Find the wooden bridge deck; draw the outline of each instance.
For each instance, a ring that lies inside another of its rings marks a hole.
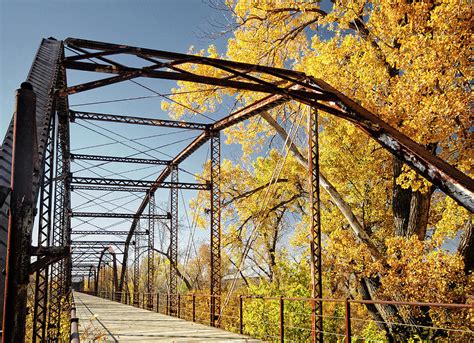
[[[237,334],[195,323],[157,313],[78,292],[74,292],[74,296],[76,308],[76,314],[79,319],[79,326],[81,342],[181,342],[261,342],[261,341]]]

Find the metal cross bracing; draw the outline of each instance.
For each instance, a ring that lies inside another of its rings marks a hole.
[[[138,305],[139,284],[140,274],[140,254],[141,240],[140,236],[135,233],[140,231],[140,221],[138,221],[138,230],[136,230],[134,234],[135,238],[134,243],[134,251],[133,274],[133,293],[134,291],[133,301],[134,305]]]
[[[318,114],[318,110],[311,110],[308,116],[308,130],[309,134],[308,145],[309,188],[310,218],[310,240],[311,294],[313,299],[323,299],[321,267],[322,262],[321,257],[322,253],[321,238],[320,198],[320,190],[319,179],[320,175],[319,158],[319,143],[318,139],[319,135]],[[318,301],[312,301],[312,324],[311,328],[312,336],[312,342],[323,342],[323,311],[322,302]]]
[[[210,231],[210,257],[211,261],[210,282],[210,322],[212,326],[215,326],[219,319],[221,304],[221,227],[220,208],[221,204],[220,197],[220,131],[215,131],[211,133],[211,164],[211,198],[210,221],[211,226]]]
[[[167,165],[171,162],[167,160],[148,159],[140,158],[130,158],[126,157],[108,156],[97,155],[79,154],[70,154],[71,160],[83,160],[94,161],[117,162],[131,163],[144,164],[148,164]]]
[[[55,117],[53,114],[50,121],[49,133],[47,139],[44,163],[44,170],[42,183],[40,193],[40,202],[38,232],[38,246],[49,246],[52,226],[54,183],[53,184],[54,172],[55,142],[56,124]],[[35,274],[35,287],[33,317],[33,329],[34,341],[44,341],[46,336],[48,299],[49,265],[42,269]]]
[[[131,213],[116,213],[106,212],[102,213],[90,212],[71,212],[70,215],[71,217],[75,217],[98,218],[127,218],[131,219],[135,218],[148,219],[152,218],[157,219],[170,219],[170,214],[143,214],[139,215]]]
[[[128,233],[128,231],[118,231],[98,230],[74,230],[70,233],[73,235],[105,235],[122,236],[126,236]],[[145,231],[141,232],[137,231],[136,230],[135,235],[145,235],[149,234]]]
[[[159,119],[138,117],[126,116],[122,116],[110,114],[106,114],[86,112],[70,111],[70,118],[72,122],[79,119],[86,120],[113,122],[132,124],[155,126],[174,128],[186,129],[199,130],[208,130],[210,126],[209,124],[195,123],[180,121],[163,120]]]
[[[82,177],[72,177],[71,183],[74,185],[94,185],[105,186],[144,187],[149,188],[155,185],[155,181],[139,180],[115,179],[102,178]],[[178,182],[171,182],[162,182],[156,187],[161,188],[171,188],[176,187],[181,189],[204,190],[210,190],[210,183],[200,183]],[[86,187],[81,189],[87,189]],[[110,190],[114,190],[111,187]]]
[[[57,132],[56,165],[55,199],[51,243],[52,246],[67,246],[70,240],[70,219],[68,215],[71,207],[70,190],[70,167],[69,150],[70,152],[68,109],[68,104],[67,95],[55,97],[58,127]],[[70,269],[70,258],[65,258],[56,263],[51,266],[49,309],[47,326],[48,334],[48,339],[55,341],[59,340],[61,323],[61,312],[68,313],[70,310],[62,308],[69,291]],[[66,79],[66,73],[63,67],[60,67],[57,83],[57,87],[63,87],[67,84]]]
[[[171,214],[165,216],[170,221],[170,277],[177,263],[178,222],[177,189],[210,190],[211,262],[211,324],[216,325],[219,319],[221,286],[220,273],[220,166],[219,133],[224,129],[290,101],[296,101],[350,121],[389,151],[470,211],[474,210],[474,183],[471,178],[454,168],[323,81],[295,71],[210,58],[115,44],[68,38],[64,42],[51,39],[43,40],[28,77],[37,99],[36,114],[36,129],[37,147],[25,146],[26,142],[17,142],[15,149],[35,150],[34,164],[37,169],[32,176],[32,199],[39,201],[38,245],[45,248],[36,255],[42,267],[35,276],[34,329],[33,341],[58,341],[61,313],[68,314],[67,308],[62,308],[61,301],[67,304],[73,266],[94,256],[96,247],[71,240],[71,220],[76,214],[90,217],[127,218],[132,220],[124,245],[121,274],[115,278],[117,291],[121,294],[126,283],[129,246],[135,238],[134,291],[138,295],[139,242],[142,230],[138,230],[140,218],[149,219],[149,227],[158,216],[145,213],[156,190],[161,187],[171,188]],[[138,77],[193,82],[212,86],[267,93],[263,98],[210,124],[194,123],[110,114],[70,111],[68,107],[68,96],[77,93],[133,79]],[[119,156],[70,154],[69,139],[69,125],[77,120],[102,121],[202,131],[190,144],[169,160],[156,160]],[[160,165],[165,167],[153,181],[145,181],[89,177],[80,179],[69,172],[72,159],[77,162],[90,161]],[[71,206],[71,193],[72,189],[131,192],[142,199],[137,211],[131,214],[109,211],[102,213],[72,211]],[[311,155],[310,192],[312,199],[311,251],[313,297],[320,296],[320,238],[317,140],[317,124],[314,116],[312,124]],[[10,183],[12,172],[13,120],[2,145],[0,177],[1,210],[0,217],[0,240],[5,246],[0,245],[0,264],[4,263],[7,254],[6,243],[7,222],[11,199],[18,195]],[[209,140],[211,144],[211,179],[209,184],[191,184],[177,183],[177,167]],[[4,338],[25,336],[25,312],[19,311],[19,315],[14,318],[3,315],[3,330]],[[67,85],[66,70],[108,73],[114,76],[75,85]],[[14,298],[23,295],[11,292],[23,282],[12,279],[15,284],[7,286],[4,312],[15,302]],[[125,65],[113,59],[121,55],[132,55],[144,62],[139,65]],[[9,246],[10,264],[18,255],[32,257],[34,249],[15,249]],[[211,76],[190,72],[198,64],[215,69]],[[20,228],[20,234],[27,233],[33,225],[33,220]],[[71,254],[63,255],[56,249],[73,247]],[[312,332],[321,331],[321,322],[315,319]],[[77,52],[72,56],[65,56],[64,47]],[[12,275],[13,265],[6,265],[7,278]],[[170,289],[175,288],[173,275],[170,279]],[[104,250],[105,241],[96,246]],[[31,244],[31,235],[24,242]],[[9,225],[9,232],[17,228]],[[315,318],[319,310],[315,307]],[[171,182],[165,181],[171,176]]]

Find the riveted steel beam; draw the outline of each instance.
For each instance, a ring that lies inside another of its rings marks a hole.
[[[128,218],[133,219],[138,218],[147,219],[151,218],[149,214],[143,214],[139,215],[131,213],[113,213],[109,212],[107,213],[85,212],[71,212],[71,217],[78,217],[101,218]],[[156,214],[152,217],[155,219],[161,219],[163,220],[172,218],[170,217],[172,216],[168,213],[169,214],[163,215]]]
[[[167,165],[171,162],[167,160],[151,159],[136,158],[124,157],[108,156],[98,155],[75,154],[70,154],[71,160],[84,160],[95,161],[114,162],[125,163],[146,164]]]
[[[142,117],[119,115],[99,113],[79,111],[74,111],[70,110],[71,119],[72,123],[76,120],[101,121],[106,122],[112,122],[130,124],[152,126],[197,130],[207,130],[210,128],[210,124],[198,123],[192,122],[176,121]]]
[[[134,187],[132,188],[141,187],[148,188],[156,186],[156,188],[169,188],[176,187],[180,189],[207,190],[211,189],[209,183],[192,183],[180,182],[182,183],[174,182],[161,182],[156,185],[156,181],[144,180],[116,179],[103,178],[83,177],[72,177],[71,184],[72,182],[73,189],[77,189],[77,185],[87,185],[129,187]]]
[[[73,230],[72,233],[74,235],[128,235],[128,231],[116,231],[96,230]],[[148,235],[148,232],[144,231],[138,231],[134,234],[141,235]]]

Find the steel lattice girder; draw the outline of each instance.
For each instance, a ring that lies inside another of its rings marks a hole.
[[[169,281],[170,303],[170,315],[177,315],[178,307],[178,291],[177,287],[178,281],[177,270],[178,248],[178,241],[179,209],[179,195],[178,188],[174,187],[171,190],[170,210],[171,212],[170,235],[169,257],[170,265],[169,275],[170,279]],[[171,182],[177,183],[179,179],[178,176],[178,165],[171,165]]]
[[[140,180],[118,179],[101,178],[83,177],[72,177],[71,185],[87,185],[110,186],[139,187],[149,187],[155,186],[155,181]],[[192,183],[180,182],[182,183],[174,182],[162,182],[157,185],[158,188],[169,188],[176,187],[182,189],[207,190],[211,189],[209,183]]]
[[[179,121],[165,120],[160,119],[126,116],[107,114],[87,112],[79,111],[74,111],[70,110],[71,121],[74,121],[78,119],[85,120],[95,121],[116,122],[121,123],[143,125],[165,127],[185,129],[200,130],[208,130],[211,124],[196,123]]]
[[[77,246],[84,246],[91,245],[89,246],[104,245],[112,245],[110,244],[117,245],[123,245],[126,243],[122,241],[80,241],[76,240],[72,242],[72,247]]]
[[[220,197],[220,132],[218,131],[212,133],[211,140],[211,183],[212,187],[211,192],[210,227],[210,270],[210,322],[213,327],[219,322],[221,302],[221,219],[220,208],[221,204]]]
[[[116,162],[125,163],[146,164],[167,165],[171,162],[167,160],[151,159],[135,158],[125,157],[107,156],[99,155],[77,154],[70,154],[71,160],[84,160],[95,161]]]
[[[53,184],[54,172],[55,148],[56,132],[55,128],[56,126],[55,113],[51,117],[49,126],[45,153],[43,179],[40,192],[39,209],[38,236],[38,246],[46,247],[50,245],[52,224],[53,208],[54,182]],[[39,341],[42,342],[46,339],[47,313],[49,280],[49,271],[50,267],[47,266],[35,274],[35,291],[33,309],[33,326],[32,330],[33,338],[33,342]]]
[[[310,235],[311,289],[311,294],[312,298],[320,299],[323,298],[322,289],[322,281],[321,256],[322,252],[321,239],[320,198],[320,188],[319,179],[320,175],[319,154],[318,110],[312,110],[309,114],[308,126],[309,134],[309,149],[308,153],[309,175],[309,184],[310,224]],[[323,307],[321,301],[312,302],[312,342],[323,342]]]
[[[76,186],[71,186],[71,190],[73,191],[77,190],[96,191],[117,192],[122,192],[141,193],[148,192],[149,188],[124,187],[102,186],[92,186],[90,185],[80,186],[74,185]]]
[[[155,268],[154,263],[154,239],[155,225],[155,221],[154,217],[156,209],[155,202],[155,196],[153,193],[150,198],[149,207],[149,213],[150,217],[148,221],[148,232],[149,232],[147,244],[147,294],[148,292],[147,301],[148,309],[152,309],[153,305],[153,296]]]
[[[133,301],[134,305],[138,305],[139,299],[138,300],[139,293],[139,289],[140,267],[140,252],[139,254],[140,246],[140,236],[136,234],[139,231],[135,231],[135,241],[134,253],[133,274],[133,293],[134,291]],[[124,256],[127,256],[127,244]],[[124,277],[125,273],[123,271],[120,278]],[[140,221],[138,218],[138,226],[140,230]],[[122,260],[126,263],[126,257]],[[120,284],[122,284],[122,280]],[[122,268],[125,269],[127,268]]]
[[[57,129],[57,136],[55,190],[54,218],[53,227],[52,246],[65,246],[70,244],[70,219],[68,215],[71,209],[70,188],[70,161],[69,157],[70,149],[69,123],[68,116],[68,101],[67,96],[59,96],[55,99],[58,124]],[[61,312],[63,309],[63,299],[69,299],[67,295],[70,289],[70,269],[71,259],[67,258],[51,265],[50,292],[50,304],[48,316],[48,340],[53,341],[57,341],[60,335],[61,319]],[[65,68],[61,67],[58,74],[57,88],[65,87],[67,85]]]
[[[70,234],[77,235],[128,235],[128,231],[116,231],[96,230],[89,230],[91,231],[83,230],[73,230]],[[148,232],[144,231],[138,232],[138,231],[134,233],[137,235],[148,235]]]
[[[71,217],[79,217],[102,218],[131,218],[129,219],[136,218],[149,219],[151,215],[147,214],[143,214],[139,215],[131,213],[104,213],[84,212],[71,212]],[[170,215],[169,213],[165,215],[161,215],[155,214],[152,218],[159,219],[170,219]]]

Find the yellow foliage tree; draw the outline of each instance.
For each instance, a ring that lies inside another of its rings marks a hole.
[[[388,123],[462,171],[472,176],[472,122],[469,111],[470,82],[473,76],[470,64],[471,4],[453,0],[441,2],[344,0],[331,2],[299,1],[227,0],[226,6],[234,21],[226,52],[221,56],[232,60],[294,69],[324,80],[375,113]],[[472,272],[474,247],[471,215],[398,160],[391,156],[352,124],[321,112],[320,154],[321,170],[355,218],[351,222],[331,193],[323,196],[322,218],[325,270],[332,291],[356,294],[361,289],[359,296],[424,301],[464,301],[468,293],[468,278]],[[255,246],[268,248],[268,234],[281,225],[294,234],[291,239],[294,249],[304,249],[308,244],[306,172],[296,150],[307,150],[303,131],[294,135],[295,155],[286,161],[282,178],[271,200],[271,206],[287,200],[284,216],[278,218],[279,210],[268,216],[260,212],[261,196],[283,154],[266,153],[277,125],[286,130],[297,124],[302,110],[297,104],[291,103],[270,113],[276,125],[257,117],[226,130],[227,142],[241,144],[243,152],[240,163],[224,162],[222,169],[225,200],[226,243],[242,248],[242,231],[255,226],[258,216],[261,233]],[[175,118],[198,111],[212,111],[227,97],[234,97],[237,104],[243,106],[263,96],[259,94],[179,82],[173,98],[186,106],[168,102],[163,105]],[[226,74],[208,66],[199,66],[192,72],[203,75],[222,76]],[[458,254],[455,247],[445,248],[450,239],[462,236],[463,240]],[[218,57],[217,49],[211,45],[206,55]],[[383,319],[385,312],[381,311],[372,316]],[[439,284],[437,278],[453,282]],[[363,240],[357,230],[363,230]]]

